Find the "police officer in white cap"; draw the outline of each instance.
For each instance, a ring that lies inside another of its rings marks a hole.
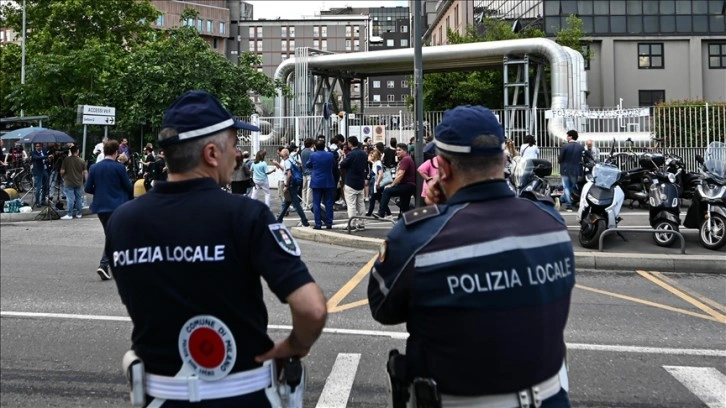
[[[574,253],[565,223],[550,202],[515,197],[504,180],[503,128],[491,111],[481,106],[460,106],[446,112],[435,133],[439,176],[431,183],[427,201],[433,205],[408,211],[388,235],[372,271],[368,288],[368,297],[373,317],[383,324],[405,324],[409,333],[405,355],[392,350],[387,367],[391,379],[393,407],[545,407],[550,408],[569,407],[564,334],[574,282]]]
[[[132,348],[135,353],[127,353],[125,365],[132,382],[132,401],[136,406],[163,407],[197,406],[212,407],[280,407],[274,360],[282,361],[306,355],[321,333],[327,314],[323,294],[300,258],[300,248],[284,225],[277,222],[267,206],[240,195],[227,194],[219,187],[229,183],[236,161],[237,129],[260,130],[252,125],[236,120],[215,97],[205,91],[189,91],[174,101],[165,113],[158,142],[167,154],[168,182],[158,182],[148,193],[118,208],[109,221],[106,248],[121,298],[133,323]],[[262,278],[281,302],[289,303],[294,327],[286,338],[274,344],[267,333],[268,317],[263,299]]]

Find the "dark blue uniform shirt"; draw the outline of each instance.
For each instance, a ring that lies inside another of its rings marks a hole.
[[[368,294],[373,318],[384,324],[406,323],[409,334],[406,352],[410,379],[418,376],[434,378],[442,393],[469,396],[515,392],[537,384],[555,375],[562,366],[565,353],[563,334],[568,315],[575,268],[573,248],[564,221],[551,205],[516,197],[502,180],[477,183],[461,189],[443,205],[420,208],[408,212],[389,234],[385,248],[374,266],[369,283]]]
[[[266,205],[243,196],[225,193],[210,177],[179,182],[159,182],[146,194],[119,207],[108,222],[106,250],[121,298],[134,324],[132,335],[133,349],[145,363],[147,372],[174,377],[182,365],[178,343],[179,334],[183,324],[192,317],[199,315],[212,315],[223,321],[232,331],[237,347],[237,357],[231,373],[259,367],[253,358],[270,349],[274,344],[267,334],[268,317],[263,298],[261,276],[282,303],[294,290],[314,280],[299,256],[299,249],[291,236],[279,235],[279,225]]]

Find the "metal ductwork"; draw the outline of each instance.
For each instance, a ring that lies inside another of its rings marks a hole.
[[[563,47],[551,40],[543,38],[535,38],[426,47],[422,48],[424,72],[440,72],[478,69],[488,66],[500,66],[504,56],[525,54],[539,55],[548,60],[551,70],[551,109],[579,108],[584,105],[584,99],[578,99],[577,106],[570,106],[572,99],[579,90],[584,95],[581,84],[583,65],[572,62],[577,60],[576,53],[582,61],[582,56],[573,50],[571,54]],[[308,68],[313,74],[335,76],[342,75],[363,78],[372,76],[391,75],[404,75],[413,73],[414,48],[327,55],[310,56],[308,60]],[[564,118],[553,118],[548,121],[548,134],[566,141],[566,131]],[[295,59],[286,59],[278,67],[273,78],[287,82],[295,67]],[[280,90],[275,102],[275,117],[284,117],[284,98]],[[278,129],[277,122],[274,129]]]

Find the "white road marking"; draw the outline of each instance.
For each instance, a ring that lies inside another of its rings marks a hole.
[[[662,366],[691,392],[710,408],[726,408],[726,377],[716,369],[712,367],[696,367],[674,366]]]
[[[340,353],[337,357],[330,374],[326,380],[323,390],[315,408],[346,408],[356,374],[360,359],[361,354],[357,353]]]
[[[726,357],[726,350],[710,349],[692,349],[651,347],[616,345],[607,345],[576,343],[566,343],[569,350],[597,351],[631,353],[675,355],[707,356],[712,357]],[[130,318],[125,316],[81,315],[77,314],[47,313],[0,311],[0,317],[58,318],[63,319],[90,320],[130,322]],[[322,331],[327,334],[336,334],[378,337],[386,337],[398,340],[404,340],[408,338],[408,333],[400,331],[386,331],[333,328],[326,328]],[[268,325],[268,329],[275,330],[292,330],[292,325]]]

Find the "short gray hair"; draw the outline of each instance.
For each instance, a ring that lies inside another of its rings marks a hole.
[[[503,151],[496,154],[487,156],[470,154],[462,154],[446,152],[437,149],[437,154],[441,156],[450,163],[454,172],[466,178],[478,179],[484,177],[490,178],[502,175],[504,163]],[[498,137],[493,135],[481,135],[473,139],[472,143],[472,147],[488,148],[489,147],[501,147],[501,143]]]
[[[199,165],[202,157],[201,152],[206,145],[213,143],[223,152],[227,150],[228,129],[203,137],[197,138],[181,143],[176,143],[165,147],[164,150],[166,163],[169,173],[186,173]],[[163,128],[159,134],[159,142],[177,136],[179,132],[174,128]]]

